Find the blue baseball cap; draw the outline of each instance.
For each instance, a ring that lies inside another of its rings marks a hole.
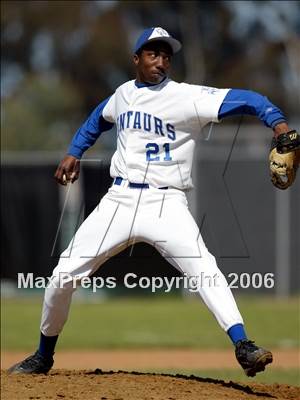
[[[180,42],[176,39],[171,36],[167,31],[160,27],[153,27],[151,28],[145,29],[139,37],[135,45],[134,49],[134,53],[137,53],[141,48],[143,46],[147,43],[154,41],[163,41],[169,44],[172,49],[173,53],[174,53],[178,52],[181,48],[182,46]]]

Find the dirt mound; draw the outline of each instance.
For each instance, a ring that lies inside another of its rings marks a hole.
[[[251,399],[255,400],[286,399],[300,399],[300,388],[286,385],[242,384],[213,379],[191,376],[160,374],[152,374],[118,371],[105,372],[99,369],[91,371],[53,370],[47,375],[7,375],[6,371],[1,371],[1,400],[8,400],[56,400],[60,399],[73,400],[180,400],[217,400],[228,399],[232,400]]]

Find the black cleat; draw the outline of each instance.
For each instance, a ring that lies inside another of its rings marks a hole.
[[[50,369],[52,368],[54,361],[52,357],[48,359],[47,357],[47,359],[38,352],[40,351],[36,351],[36,353],[35,353],[24,360],[14,365],[10,368],[8,369],[8,373],[11,374],[47,374]]]
[[[247,340],[242,340],[236,343],[235,353],[237,360],[244,370],[247,376],[254,377],[256,373],[261,372],[265,370],[265,366],[273,361],[273,357],[271,352],[262,348],[256,346],[253,341]]]

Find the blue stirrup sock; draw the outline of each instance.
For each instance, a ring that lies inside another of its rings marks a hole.
[[[243,340],[247,340],[247,336],[244,329],[244,325],[242,324],[237,324],[228,329],[227,333],[229,336],[233,344],[235,345],[238,341]]]
[[[41,355],[46,358],[52,358],[58,337],[58,335],[54,336],[46,336],[42,333],[41,332],[40,339],[39,348],[38,350]]]

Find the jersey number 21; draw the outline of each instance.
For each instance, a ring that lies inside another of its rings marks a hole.
[[[160,156],[157,154],[160,152],[160,148],[158,144],[156,143],[148,143],[146,146],[147,151],[146,152],[146,160],[149,161],[160,161]],[[170,155],[170,144],[168,143],[166,143],[162,145],[162,146],[164,150],[164,154],[163,161],[171,161],[172,159],[172,157]]]

